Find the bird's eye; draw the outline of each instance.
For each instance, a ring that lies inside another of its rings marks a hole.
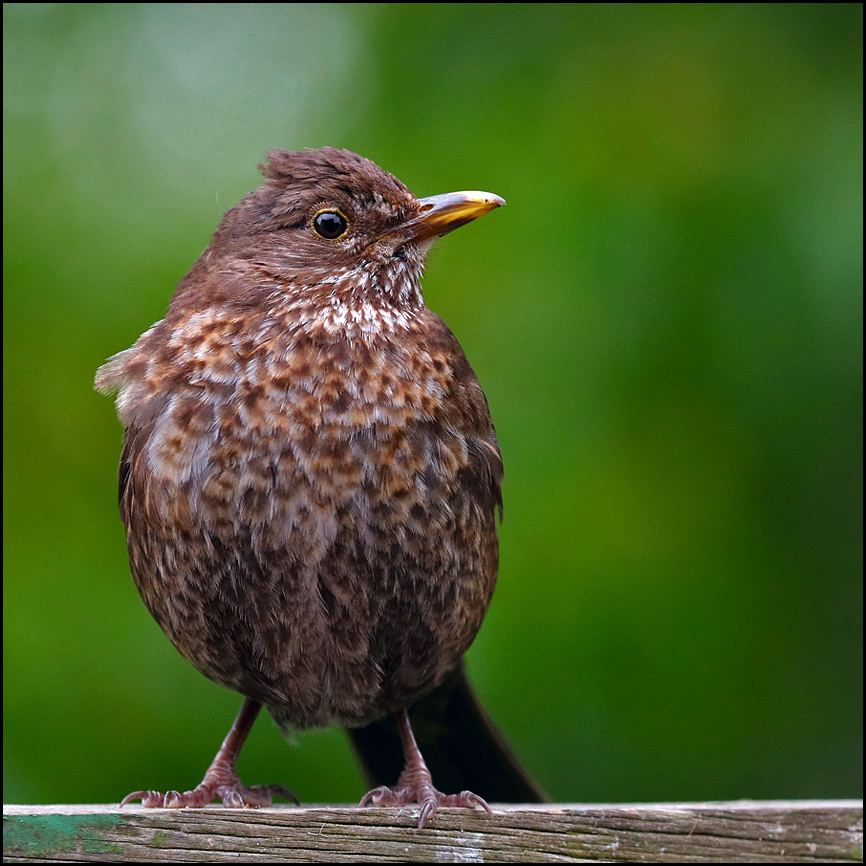
[[[348,228],[348,222],[345,216],[337,210],[322,210],[315,214],[312,221],[312,225],[315,232],[324,239],[330,240],[334,240],[338,239],[345,234]]]

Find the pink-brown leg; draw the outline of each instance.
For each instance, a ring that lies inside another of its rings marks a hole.
[[[395,714],[405,757],[405,765],[395,788],[383,786],[368,791],[360,801],[360,807],[371,801],[376,805],[394,807],[400,807],[412,802],[417,802],[421,807],[418,828],[423,828],[426,822],[437,810],[440,806],[451,806],[472,808],[479,806],[492,815],[492,811],[484,799],[469,791],[464,791],[458,794],[448,795],[439,792],[433,785],[431,775],[416,742],[406,709]]]
[[[164,794],[157,791],[137,791],[126,796],[121,803],[121,807],[139,798],[146,808],[160,807],[171,808],[202,807],[219,798],[225,806],[234,808],[268,806],[272,804],[272,796],[277,795],[297,803],[297,799],[292,791],[279,785],[270,785],[247,787],[243,785],[237,773],[236,766],[241,749],[261,708],[261,703],[246,699],[228,734],[200,784],[195,789],[185,792],[169,791]]]

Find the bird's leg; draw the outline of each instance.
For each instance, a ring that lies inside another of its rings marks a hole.
[[[241,749],[253,725],[262,705],[250,699],[246,699],[228,734],[201,782],[195,789],[181,793],[177,791],[169,791],[164,794],[156,791],[137,791],[126,796],[121,803],[121,807],[139,798],[145,808],[162,807],[169,808],[202,807],[219,798],[225,806],[234,808],[267,806],[272,804],[272,795],[279,795],[288,800],[299,803],[293,792],[279,785],[244,786],[237,773],[236,766]]]
[[[423,828],[426,822],[437,810],[439,806],[452,806],[473,808],[478,805],[492,815],[492,811],[484,799],[469,791],[464,791],[458,794],[447,795],[440,792],[433,786],[432,778],[415,739],[407,711],[403,709],[394,715],[396,720],[405,758],[405,765],[395,788],[383,786],[370,790],[360,801],[360,807],[369,802],[382,806],[399,807],[415,801],[421,806],[418,827]]]

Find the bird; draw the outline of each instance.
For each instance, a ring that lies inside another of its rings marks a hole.
[[[418,198],[395,176],[351,151],[326,147],[301,151],[271,150],[260,168],[265,182],[225,213],[208,246],[176,288],[165,316],[97,370],[95,388],[113,394],[125,433],[119,467],[119,501],[133,580],[148,610],[177,650],[205,676],[245,697],[240,712],[199,786],[186,792],[137,790],[122,800],[150,807],[200,807],[218,799],[227,807],[269,806],[275,796],[297,801],[292,791],[278,784],[245,786],[237,773],[237,757],[263,705],[285,733],[334,725],[345,728],[371,787],[358,805],[402,806],[417,802],[421,829],[442,805],[485,809],[494,801],[541,801],[545,795],[526,772],[472,690],[462,659],[481,626],[496,584],[503,462],[486,397],[455,335],[425,304],[420,284],[426,256],[434,240],[506,203],[494,193],[467,191]],[[420,746],[429,752],[431,768],[465,790],[445,795],[436,787]]]

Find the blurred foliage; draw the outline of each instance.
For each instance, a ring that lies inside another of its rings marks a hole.
[[[4,400],[5,404],[4,785],[8,802],[116,802],[131,789],[195,786],[241,702],[202,677],[177,655],[139,601],[128,573],[114,477],[122,434],[111,403],[91,390],[95,368],[162,316],[175,284],[203,249],[222,212],[259,183],[255,167],[269,147],[346,146],[379,162],[421,195],[473,187],[502,194],[509,205],[439,243],[431,258],[425,296],[460,338],[489,398],[507,465],[500,584],[487,621],[468,658],[478,690],[535,775],[562,802],[862,796],[862,463],[862,6],[858,4],[11,4],[4,4]],[[306,801],[356,801],[364,787],[340,732],[300,734],[291,750],[264,717],[240,760],[245,781],[288,783]]]

